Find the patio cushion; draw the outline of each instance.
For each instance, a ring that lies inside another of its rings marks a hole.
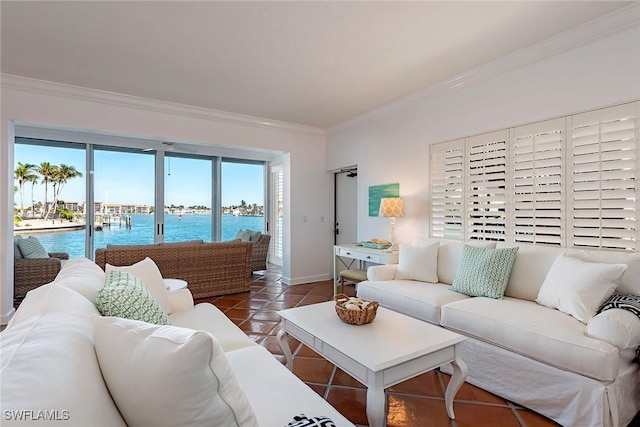
[[[28,236],[30,237],[18,240],[17,244],[23,257],[28,259],[32,259],[49,258],[49,255],[47,251],[38,239],[32,236]]]

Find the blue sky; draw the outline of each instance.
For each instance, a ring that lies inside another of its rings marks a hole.
[[[154,156],[150,154],[125,153],[95,150],[95,200],[110,203],[153,205],[154,199]],[[174,157],[170,158],[165,157],[165,205],[180,205],[189,206],[198,205],[211,206],[211,165],[209,161]],[[74,167],[82,173],[84,177],[71,179],[62,190],[61,199],[83,203],[85,199],[86,171],[85,150],[76,149],[15,144],[15,166],[19,162],[39,165],[46,160],[53,165],[67,164]],[[242,199],[251,204],[263,205],[263,170],[261,166],[224,162],[222,169],[222,206],[238,205]],[[33,190],[33,200],[44,202],[44,185],[36,184]],[[24,203],[27,207],[31,201],[31,184],[26,184],[24,192]],[[20,194],[16,192],[14,200],[18,207],[20,203]],[[49,184],[48,199],[52,200],[53,189]]]

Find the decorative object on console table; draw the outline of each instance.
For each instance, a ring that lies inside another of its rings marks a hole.
[[[394,198],[382,198],[380,202],[379,216],[389,218],[391,230],[391,246],[388,251],[398,251],[398,246],[396,241],[395,222],[396,217],[401,217],[405,216],[403,199],[399,197]]]

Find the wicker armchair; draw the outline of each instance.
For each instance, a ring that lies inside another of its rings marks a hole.
[[[266,234],[261,234],[260,238],[255,242],[253,243],[252,252],[252,271],[265,270],[267,269],[267,259],[271,236]]]
[[[69,259],[68,253],[49,253],[50,258],[27,259],[25,258],[14,258],[14,298],[18,299],[24,297],[26,293],[42,285],[52,282],[60,271],[63,260]]]

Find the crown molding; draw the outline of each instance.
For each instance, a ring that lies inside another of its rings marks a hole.
[[[579,47],[588,43],[640,25],[640,1],[625,7],[519,51],[471,69],[454,77],[436,83],[411,94],[344,121],[334,126],[327,128],[326,132],[328,136],[409,108],[417,104],[434,98],[490,79],[530,64],[535,63],[563,52]]]
[[[11,89],[87,101],[161,113],[177,115],[193,118],[243,126],[279,131],[289,133],[319,136],[325,137],[324,129],[240,114],[157,100],[71,85],[8,74],[0,74],[0,81],[2,89]]]

